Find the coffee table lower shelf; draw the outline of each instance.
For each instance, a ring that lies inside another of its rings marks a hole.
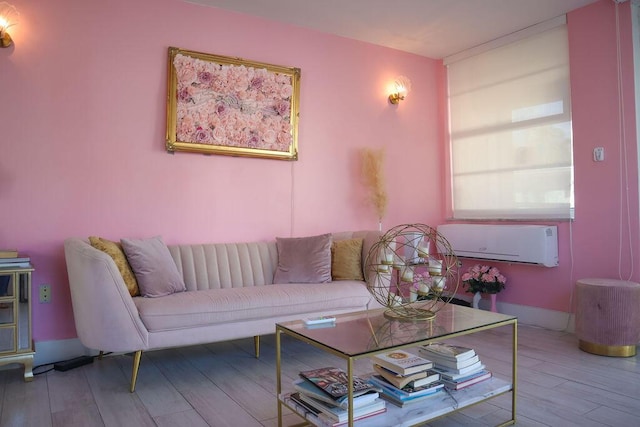
[[[487,400],[512,390],[512,383],[495,377],[461,390],[453,391],[442,391],[432,398],[408,407],[401,408],[387,401],[387,409],[385,413],[366,418],[355,422],[357,427],[386,427],[390,426],[407,427],[426,422]],[[332,426],[331,422],[325,419],[317,417],[300,407],[289,399],[287,393],[280,398],[281,403],[315,426]]]

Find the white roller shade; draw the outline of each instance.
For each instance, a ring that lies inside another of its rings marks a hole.
[[[454,219],[548,219],[573,218],[573,173],[568,43],[566,25],[561,25],[544,32],[447,64],[451,150],[452,196]]]

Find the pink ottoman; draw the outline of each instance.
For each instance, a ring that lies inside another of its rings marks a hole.
[[[578,280],[576,286],[576,334],[579,340],[579,348],[584,351],[595,354],[609,356],[628,357],[636,355],[636,346],[640,341],[640,284],[632,282],[610,279],[592,278]]]

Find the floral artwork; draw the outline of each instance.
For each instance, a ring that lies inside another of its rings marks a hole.
[[[170,48],[169,62],[170,85],[169,89],[167,147],[171,151],[178,150],[270,158],[297,159],[297,116],[299,76],[299,69],[282,67],[199,53]]]

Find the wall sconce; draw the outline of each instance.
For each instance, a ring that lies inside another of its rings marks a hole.
[[[11,5],[6,2],[0,2],[0,47],[4,48],[8,47],[12,44],[12,40],[8,32],[7,33],[8,28],[18,23],[19,13],[13,5]]]
[[[404,100],[406,96],[409,92],[411,88],[411,82],[407,77],[403,76],[398,76],[395,80],[393,84],[393,92],[389,95],[389,99],[390,103],[395,104],[399,104],[400,100]]]

